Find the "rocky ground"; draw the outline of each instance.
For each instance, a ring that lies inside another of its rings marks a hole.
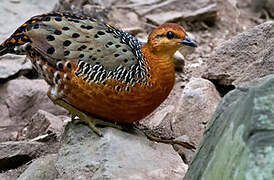
[[[188,142],[198,147],[208,123],[220,102],[227,93],[239,86],[244,82],[263,77],[274,72],[273,56],[274,24],[272,20],[274,16],[274,3],[270,0],[224,0],[150,0],[146,1],[130,0],[103,0],[99,1],[85,0],[47,0],[34,1],[30,0],[0,0],[0,41],[4,40],[20,25],[31,16],[51,11],[71,11],[75,13],[93,16],[137,36],[142,41],[146,41],[147,34],[155,27],[165,22],[174,22],[183,25],[191,37],[197,41],[199,47],[195,49],[183,49],[175,55],[175,59],[177,74],[175,87],[166,101],[154,112],[148,117],[136,124],[139,130],[124,132],[109,128],[102,128],[105,134],[104,138],[97,138],[86,126],[67,124],[70,120],[67,112],[61,108],[52,104],[46,95],[48,85],[36,74],[29,61],[23,56],[6,55],[0,59],[0,179],[60,179],[76,177],[83,179],[91,176],[95,179],[102,177],[109,179],[121,178],[128,179],[182,179],[187,171],[189,162],[193,159],[194,153],[177,144],[170,145],[149,141],[141,132],[145,132],[158,137],[176,142]],[[92,160],[86,157],[94,157]]]

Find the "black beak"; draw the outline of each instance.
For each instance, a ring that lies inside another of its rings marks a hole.
[[[185,45],[193,47],[197,47],[196,41],[195,43],[191,38],[188,38],[190,37],[186,35],[184,40],[181,40],[180,42]]]

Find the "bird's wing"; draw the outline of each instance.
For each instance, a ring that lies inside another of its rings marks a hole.
[[[133,65],[138,63],[138,61],[141,57],[140,52],[141,43],[133,36],[125,32],[118,30],[111,26],[87,17],[79,17],[74,15],[57,13],[53,13],[35,17],[28,21],[28,23],[25,34],[30,38],[32,47],[43,55],[48,57],[49,63],[53,64],[59,59],[68,60],[75,59],[84,61],[92,66],[98,64],[103,66],[107,70],[114,70],[117,66],[121,65],[124,67],[129,68]]]

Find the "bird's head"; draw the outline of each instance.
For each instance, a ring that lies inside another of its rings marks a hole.
[[[147,43],[150,48],[150,51],[156,55],[160,56],[163,55],[173,56],[174,53],[180,48],[184,46],[198,47],[197,46],[197,45],[187,34],[184,28],[181,26],[177,24],[171,23],[164,23],[151,32],[148,38],[148,42]]]

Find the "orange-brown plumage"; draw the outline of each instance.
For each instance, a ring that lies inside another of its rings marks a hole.
[[[147,43],[143,45],[134,37],[107,24],[101,23],[89,17],[79,17],[74,15],[58,13],[53,13],[34,17],[21,26],[11,37],[0,46],[0,55],[7,53],[25,54],[29,57],[36,68],[44,77],[51,86],[48,95],[53,101],[60,99],[81,111],[89,115],[109,121],[121,123],[131,123],[139,120],[145,117],[161,104],[168,96],[174,84],[175,78],[173,55],[178,49],[184,45],[197,46],[186,34],[185,30],[179,25],[170,23],[166,23],[158,27],[149,35]]]

